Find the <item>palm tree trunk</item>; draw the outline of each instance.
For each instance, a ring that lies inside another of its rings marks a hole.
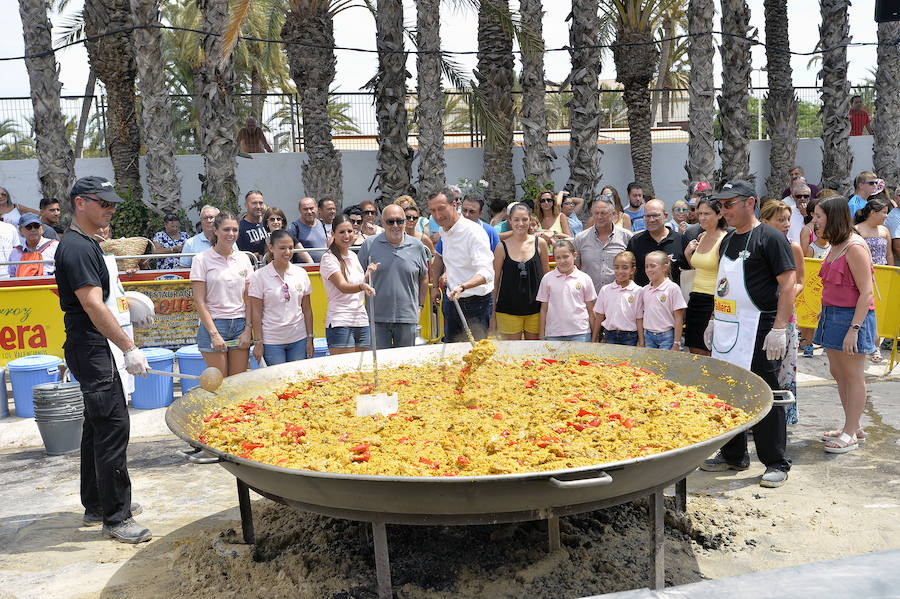
[[[430,193],[439,189],[445,182],[444,134],[442,118],[443,112],[442,106],[443,94],[441,79],[441,64],[440,55],[436,53],[440,50],[440,0],[417,0],[417,34],[416,41],[418,51],[427,53],[417,55],[418,99],[416,113],[419,153],[417,191],[417,201],[420,206],[425,206]]]
[[[85,43],[91,67],[106,89],[109,106],[106,115],[106,144],[113,167],[116,185],[121,194],[137,199],[142,198],[139,166],[140,140],[135,101],[135,86],[136,70],[130,32],[126,30],[132,25],[128,0],[86,0],[84,5]],[[119,32],[96,39],[91,38],[113,31]]]
[[[263,91],[261,74],[255,64],[251,67],[250,78],[250,95],[251,114],[261,125],[262,121],[262,106],[264,100],[262,96],[265,92]]]
[[[89,69],[88,77],[83,98],[81,111],[77,127],[74,152],[75,158],[81,158],[82,156],[85,133],[88,123],[92,103],[94,99],[94,93],[96,85],[96,77],[93,69]]]
[[[713,29],[714,4],[713,0],[689,0],[687,13],[690,38],[688,48],[689,75],[688,158],[685,167],[689,183],[701,181],[715,183],[714,119],[715,115],[713,61],[715,51],[712,36],[707,33]]]
[[[181,207],[181,184],[175,165],[171,120],[171,109],[165,77],[161,30],[154,28],[133,30],[133,39],[138,75],[138,87],[141,94],[141,104],[146,147],[145,157],[150,195],[149,208],[159,214],[178,211]],[[136,25],[160,25],[158,0],[129,0]]]
[[[24,59],[29,78],[34,116],[34,130],[38,163],[38,176],[42,196],[62,200],[68,197],[69,188],[74,178],[74,155],[65,134],[65,122],[60,107],[60,83],[57,76],[55,55],[52,51],[51,25],[47,15],[49,6],[47,0],[19,0],[19,9],[23,30],[25,54],[32,57]]]
[[[375,82],[376,119],[378,126],[378,144],[376,175],[381,196],[379,202],[382,206],[392,203],[398,196],[410,193],[412,152],[408,144],[408,117],[406,107],[406,54],[404,50],[403,5],[401,0],[377,0],[376,25],[376,45],[378,52],[378,72]]]
[[[850,131],[849,112],[850,87],[847,77],[848,64],[846,54],[846,44],[850,42],[848,15],[849,2],[845,0],[821,0],[820,4],[822,20],[819,31],[821,48],[829,49],[822,54],[822,67],[820,74],[822,81],[822,122],[823,126],[822,141],[822,187],[834,189],[841,193],[847,194],[852,192],[851,170],[852,166],[852,154],[849,147],[849,135]]]
[[[569,76],[563,86],[571,84],[572,98],[569,105],[570,115],[570,142],[568,158],[569,178],[565,187],[574,196],[584,198],[587,206],[596,199],[600,182],[599,161],[602,152],[598,146],[598,135],[600,126],[599,95],[599,76],[601,65],[601,50],[595,47],[599,35],[598,0],[572,0],[572,18],[569,34],[570,53],[572,68]]]
[[[333,146],[330,120],[328,112],[329,88],[335,77],[335,66],[333,22],[326,2],[307,0],[291,0],[282,31],[282,38],[287,41],[304,42],[315,46],[302,46],[290,44],[286,47],[291,73],[300,97],[302,116],[302,129],[308,161],[302,165],[302,177],[305,195],[317,198],[328,196],[333,198],[339,210],[343,200],[341,154]]]
[[[195,69],[194,104],[198,119],[198,146],[204,161],[205,175],[202,181],[201,190],[205,202],[233,211],[238,211],[238,188],[235,175],[235,141],[237,122],[232,99],[235,77],[233,70],[233,58],[229,57],[223,64],[223,37],[208,35],[202,41],[203,60]],[[224,32],[228,25],[228,0],[196,0],[203,17],[203,30],[213,32]]]
[[[749,178],[749,139],[750,131],[748,119],[749,88],[751,67],[750,41],[744,38],[748,35],[750,14],[745,0],[722,0],[722,31],[729,35],[723,36],[721,47],[722,69],[722,93],[719,97],[719,120],[722,142],[720,153],[721,165],[721,177],[723,181]]]
[[[489,183],[485,192],[485,200],[493,213],[499,212],[515,195],[515,183],[512,165],[512,148],[515,107],[512,97],[514,80],[511,32],[505,30],[495,15],[494,11],[509,11],[508,0],[492,0],[493,11],[485,6],[485,2],[481,3],[478,18],[478,60],[475,74],[478,84],[475,92],[484,108],[484,118],[491,119],[492,123],[485,123],[486,138],[483,155],[483,179]]]
[[[540,0],[521,0],[520,5],[521,22],[537,39],[541,39],[540,45],[521,54],[522,68],[521,82],[522,86],[522,108],[520,119],[523,132],[524,158],[524,178],[532,177],[539,186],[552,180],[552,163],[557,157],[549,144],[543,54],[542,23],[543,13]]]
[[[651,129],[652,119],[649,85],[655,71],[659,55],[653,42],[653,33],[649,30],[630,30],[622,27],[620,19],[616,42],[613,46],[613,56],[616,67],[617,79],[624,87],[624,100],[626,104],[634,180],[641,183],[645,193],[653,196],[652,171],[652,146]]]
[[[787,5],[786,0],[764,0],[765,28],[768,84],[769,89],[764,108],[764,113],[768,135],[771,139],[770,152],[770,173],[766,180],[767,194],[774,198],[779,198],[787,174],[795,162],[797,148],[798,126],[798,103],[792,83],[792,71],[790,63]]]
[[[874,123],[874,171],[882,178],[896,185],[900,182],[900,170],[897,159],[900,142],[900,52],[895,42],[900,35],[900,23],[896,22],[878,23],[877,69],[875,84],[876,89]]]

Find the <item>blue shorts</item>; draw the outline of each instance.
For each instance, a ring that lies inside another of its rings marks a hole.
[[[339,348],[337,349],[363,347],[368,348],[370,345],[370,334],[369,327],[331,326],[326,328],[326,340],[329,348]]]
[[[637,331],[608,330],[605,332],[604,343],[632,346],[637,346],[638,340],[638,336]]]
[[[213,319],[215,327],[225,342],[236,340],[245,328],[245,318],[221,319]],[[224,353],[213,349],[210,335],[202,323],[199,326],[196,339],[199,351],[210,353]]]
[[[544,340],[551,341],[562,341],[585,342],[590,342],[591,338],[591,333],[587,333],[575,334],[568,335],[554,336],[545,336]]]
[[[850,327],[855,311],[854,307],[823,306],[819,318],[817,327],[813,339],[813,343],[822,346],[827,349],[842,351],[843,341]],[[857,340],[857,352],[861,354],[870,354],[875,351],[877,335],[875,314],[873,310],[869,310],[858,333]]]
[[[660,332],[655,332],[647,330],[644,331],[645,343],[645,347],[650,348],[654,348],[667,350],[671,350],[674,344],[674,329],[670,329]]]

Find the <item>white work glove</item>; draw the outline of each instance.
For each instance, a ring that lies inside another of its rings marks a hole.
[[[703,339],[706,346],[711,352],[713,348],[713,337],[714,323],[714,319],[710,319],[709,323],[704,332]]]
[[[138,328],[145,328],[149,327],[154,323],[155,317],[155,307],[152,300],[144,294],[136,291],[127,291],[125,294],[129,308],[130,317],[132,324]]]
[[[767,360],[780,360],[786,355],[787,345],[786,329],[772,329],[765,337],[762,348],[766,351]]]
[[[128,373],[134,376],[140,375],[145,377],[150,368],[149,364],[144,354],[141,349],[135,346],[124,353],[125,368]]]

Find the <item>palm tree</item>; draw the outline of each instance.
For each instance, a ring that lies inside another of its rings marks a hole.
[[[132,24],[129,0],[85,0],[83,12],[86,38],[85,44],[91,68],[106,88],[109,107],[106,113],[106,143],[114,172],[115,182],[120,194],[134,198],[142,198],[139,165],[139,156],[141,144],[137,119],[135,96],[136,66],[129,28]]]
[[[440,33],[440,0],[416,0],[417,22],[416,35],[417,57],[418,101],[415,114],[416,125],[418,129],[419,160],[418,164],[417,201],[420,206],[424,206],[430,193],[440,188],[445,183],[445,170],[443,117],[452,111],[451,103],[455,107],[463,96],[459,93],[452,100],[443,93],[441,79],[441,58],[439,54],[441,42]]]
[[[548,143],[548,117],[543,59],[544,47],[542,36],[542,23],[543,13],[540,0],[521,0],[520,7],[522,25],[541,41],[537,46],[522,52],[521,95],[521,113],[519,119],[523,132],[524,158],[524,175],[526,180],[530,177],[539,182],[552,181],[552,162],[557,157]]]
[[[771,140],[770,151],[770,173],[766,180],[767,193],[772,197],[779,197],[786,175],[795,162],[797,149],[798,127],[798,102],[792,83],[792,70],[790,64],[787,5],[787,0],[764,0],[768,87],[769,89],[763,108],[768,134]]]
[[[569,50],[572,67],[570,74],[563,86],[571,85],[572,97],[569,107],[570,115],[570,141],[568,158],[569,178],[565,187],[574,196],[583,198],[588,206],[596,197],[600,180],[599,159],[602,152],[597,145],[600,125],[600,113],[598,109],[599,81],[601,62],[601,51],[597,46],[600,42],[600,20],[598,16],[598,0],[572,0],[571,24],[569,34]]]
[[[723,0],[721,26],[724,33],[721,46],[722,72],[722,94],[718,97],[719,109],[719,118],[722,141],[720,152],[722,180],[749,179],[749,137],[750,131],[748,117],[749,89],[751,66],[750,48],[751,44],[748,38],[750,13],[745,0]]]
[[[60,83],[58,79],[55,56],[52,50],[51,25],[47,15],[48,5],[47,0],[19,0],[19,8],[23,31],[26,58],[25,63],[29,78],[34,116],[34,129],[38,162],[38,177],[43,197],[62,199],[67,197],[70,185],[74,178],[74,155],[65,135],[65,122],[60,109]]]
[[[401,0],[377,0],[376,23],[376,44],[378,52],[378,72],[374,81],[378,143],[376,174],[378,178],[378,188],[381,193],[380,202],[382,206],[391,203],[399,196],[410,192],[412,152],[408,144],[408,117],[406,107],[406,54],[404,50],[403,5]]]
[[[138,85],[141,96],[142,121],[146,146],[145,158],[150,195],[149,208],[159,214],[177,212],[181,207],[181,185],[175,165],[174,155],[175,151],[171,123],[171,108],[165,77],[165,63],[163,59],[161,30],[157,28],[137,29],[133,33],[136,63],[139,76]],[[159,26],[158,0],[130,0],[136,26]]]
[[[687,13],[689,38],[688,49],[689,74],[688,157],[685,168],[689,182],[702,181],[714,183],[715,167],[715,139],[713,125],[715,114],[713,64],[715,49],[711,33],[715,9],[713,0],[689,0]]]
[[[646,193],[653,195],[652,172],[652,148],[651,131],[652,121],[649,85],[653,77],[659,57],[653,38],[655,11],[658,7],[658,0],[610,0],[610,8],[615,9],[617,27],[616,42],[613,46],[613,57],[616,68],[616,80],[624,85],[624,98],[628,111],[629,137],[634,179],[642,184]]]
[[[669,97],[668,89],[670,84],[669,73],[674,63],[674,52],[676,47],[680,42],[672,39],[678,27],[686,25],[686,0],[671,0],[662,2],[659,7],[658,13],[660,44],[660,55],[658,71],[655,81],[650,113],[651,117],[651,124],[655,126],[657,109],[661,102],[668,103]],[[663,120],[667,120],[668,116],[664,110]]]
[[[333,22],[333,16],[347,5],[341,0],[289,0],[289,9],[281,33],[285,42],[302,42],[309,45],[303,46],[289,43],[286,49],[292,77],[300,94],[303,122],[305,149],[308,159],[302,166],[302,177],[305,194],[316,198],[328,196],[334,199],[340,210],[343,198],[341,153],[334,148],[328,108],[329,90],[335,76],[335,66]]]
[[[492,212],[499,212],[516,193],[512,164],[512,146],[515,109],[512,94],[514,80],[512,46],[512,31],[502,20],[510,14],[508,0],[482,0],[479,5],[478,16],[478,60],[475,75],[478,83],[473,95],[479,106],[478,112],[484,121],[486,136],[483,157],[483,179],[489,183],[485,192],[485,199]]]
[[[237,124],[232,98],[234,83],[233,61],[230,55],[225,55],[225,42],[222,36],[206,35],[202,42],[202,60],[194,67],[194,106],[198,121],[198,145],[204,161],[205,175],[202,180],[201,191],[205,202],[233,211],[237,210],[238,189],[235,176],[235,146],[234,142]],[[225,31],[228,23],[228,0],[195,0],[202,15],[202,27],[204,31],[214,32]]]
[[[896,22],[885,22],[878,25],[877,71],[875,80],[874,149],[873,160],[875,171],[881,177],[895,185],[900,181],[900,169],[897,162],[898,146],[900,142],[900,52],[894,42],[900,35],[900,24]]]
[[[820,5],[822,20],[819,30],[821,46],[824,50],[820,75],[822,82],[821,90],[823,131],[822,136],[822,187],[834,189],[842,193],[850,193],[852,186],[851,178],[852,156],[849,146],[850,123],[848,118],[850,93],[850,87],[847,77],[847,69],[846,44],[850,42],[848,15],[849,0],[821,0]]]

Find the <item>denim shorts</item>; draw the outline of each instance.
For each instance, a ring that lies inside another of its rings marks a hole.
[[[637,346],[638,340],[638,336],[637,331],[609,330],[605,331],[604,343],[632,346]]]
[[[591,342],[591,333],[587,333],[575,334],[568,335],[554,336],[545,336],[545,340],[550,341],[562,341],[585,342]]]
[[[352,348],[363,347],[368,348],[370,345],[370,332],[368,326],[361,327],[341,326],[330,326],[326,328],[326,340],[329,348]]]
[[[213,320],[215,327],[225,342],[236,340],[245,328],[245,318],[223,319],[215,318]],[[218,353],[212,347],[211,336],[202,323],[199,326],[196,339],[199,351],[210,353]]]
[[[263,356],[267,366],[271,366],[284,363],[305,359],[308,357],[306,353],[307,338],[303,338],[295,342],[282,344],[263,344]]]
[[[837,351],[842,351],[843,342],[852,321],[855,311],[854,307],[823,306],[819,318],[817,327],[813,339],[813,343]],[[869,310],[858,333],[857,340],[857,352],[861,354],[870,354],[875,351],[877,336],[875,314],[873,310]]]
[[[650,348],[655,348],[667,350],[672,349],[674,342],[674,329],[670,329],[660,332],[653,332],[646,329],[644,333],[645,341],[645,347]]]

